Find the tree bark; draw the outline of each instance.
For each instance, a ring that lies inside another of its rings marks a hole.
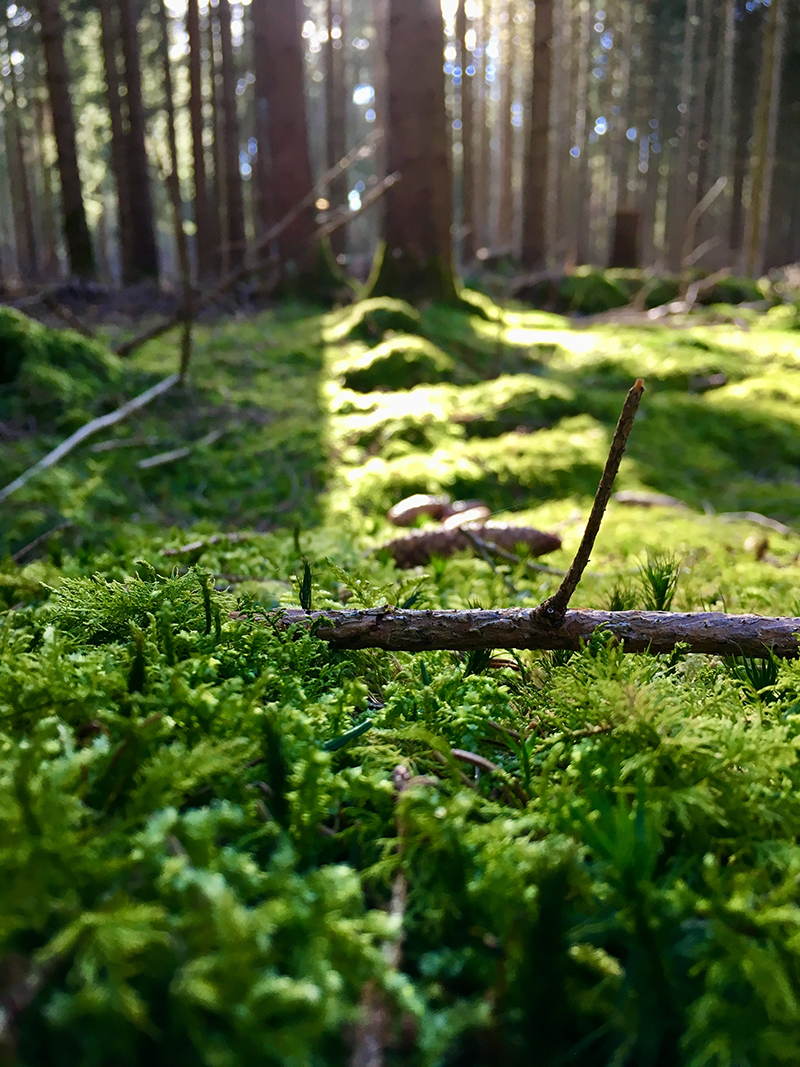
[[[141,66],[138,26],[138,6],[135,0],[119,0],[121,41],[125,65],[125,76],[128,129],[127,145],[128,185],[132,230],[131,281],[158,281],[159,273],[158,251],[146,146],[146,123],[142,91]]]
[[[316,636],[341,649],[379,648],[392,651],[467,650],[480,648],[549,649],[579,650],[599,630],[619,641],[625,652],[667,653],[679,646],[692,653],[764,657],[772,653],[780,657],[797,658],[800,618],[773,618],[755,615],[728,615],[720,613],[674,613],[670,612],[567,610],[563,623],[555,628],[536,614],[536,609],[454,610],[413,611],[385,607],[372,609],[305,612],[295,608],[264,615],[266,623],[285,629],[297,625],[314,630]]]
[[[117,43],[119,39],[119,28],[113,7],[102,1],[99,5],[101,24],[101,36],[107,92],[107,97],[111,129],[110,162],[117,193],[118,239],[120,259],[120,271],[122,283],[129,284],[139,279],[133,257],[134,235],[128,172],[128,142],[124,124],[119,72],[117,64]]]
[[[10,39],[8,21],[3,11],[6,33],[4,40],[5,52],[3,59],[9,71],[4,90],[5,137],[18,271],[20,278],[27,281],[35,281],[38,275],[38,259],[31,190],[25,138],[21,120],[17,81],[18,74],[10,59],[13,45]]]
[[[685,236],[685,223],[689,212],[688,199],[688,183],[690,152],[690,129],[692,98],[694,59],[694,48],[697,14],[697,0],[687,0],[684,28],[676,136],[678,141],[674,164],[671,170],[667,211],[667,264],[672,271],[681,270]]]
[[[82,197],[82,188],[78,164],[75,127],[70,90],[70,78],[64,50],[64,28],[58,0],[37,0],[41,29],[41,39],[45,57],[47,84],[57,150],[57,157],[61,191],[61,207],[63,228],[68,257],[70,273],[75,277],[90,279],[95,276],[94,255]]]
[[[387,165],[390,173],[399,172],[402,179],[388,191],[384,224],[385,248],[373,288],[373,294],[453,303],[457,301],[451,238],[452,200],[451,155],[446,113],[443,65],[444,28],[439,0],[391,0],[387,57],[388,64],[389,104],[387,140]]]
[[[761,272],[764,250],[766,222],[768,217],[775,157],[777,122],[780,92],[783,47],[786,21],[785,0],[771,0],[764,34],[754,124],[754,139],[751,163],[751,186],[745,233],[743,268],[747,276],[758,276]]]
[[[577,107],[575,124],[574,149],[577,153],[576,178],[574,186],[575,200],[573,209],[575,261],[578,266],[588,262],[592,220],[590,212],[591,180],[588,149],[587,126],[589,104],[588,85],[591,42],[591,30],[592,12],[589,0],[579,0],[580,22],[576,89]]]
[[[227,234],[229,245],[228,261],[230,268],[235,269],[242,263],[245,252],[245,233],[243,195],[240,168],[240,136],[236,100],[236,82],[231,29],[231,13],[229,0],[219,0],[217,10],[219,19],[222,85],[222,97]]]
[[[533,43],[533,67],[529,129],[524,182],[522,232],[522,264],[528,269],[543,269],[546,265],[548,246],[548,221],[551,216],[549,190],[551,140],[550,131],[553,77],[554,0],[537,0],[535,7]]]
[[[460,99],[461,103],[461,187],[462,221],[461,256],[463,264],[471,264],[475,256],[476,215],[475,206],[475,164],[473,88],[475,83],[474,66],[472,75],[467,73],[472,63],[472,58],[467,45],[468,22],[466,8],[466,0],[459,0],[456,19],[456,35],[459,46],[459,59],[461,71]]]
[[[301,13],[299,0],[253,0],[263,5],[267,94],[267,122],[271,159],[271,179],[275,218],[282,218],[309,192],[313,185],[308,145],[301,29]],[[282,233],[278,243],[279,252],[286,278],[294,282],[315,272],[317,250],[311,239],[315,231],[315,209],[312,205],[297,218],[291,227]]]
[[[202,46],[198,0],[187,0],[186,26],[189,43],[190,117],[192,140],[195,238],[197,273],[199,281],[206,281],[213,273],[213,237],[210,224],[207,173],[205,156],[203,107],[204,101],[202,71]]]
[[[346,154],[347,148],[347,87],[345,53],[345,16],[343,0],[327,0],[327,23],[328,37],[325,47],[326,136],[326,166],[329,170]],[[347,205],[347,177],[343,173],[331,186],[328,192],[328,198],[333,209]],[[347,240],[346,228],[337,231],[331,242],[332,249],[337,258],[346,252]]]
[[[497,187],[497,215],[496,246],[498,251],[516,253],[514,237],[514,144],[512,118],[512,110],[516,52],[512,41],[514,30],[512,0],[504,0],[501,16],[500,53],[500,95],[498,120]]]
[[[59,276],[59,263],[56,218],[50,163],[47,152],[50,126],[49,121],[48,105],[45,97],[38,92],[34,104],[34,114],[37,142],[37,159],[41,182],[41,228],[43,249],[42,274],[45,279],[53,280]]]
[[[259,236],[267,231],[275,220],[275,211],[271,181],[271,156],[269,139],[268,107],[269,91],[268,64],[267,60],[269,31],[265,0],[253,0],[252,11],[254,40],[255,118],[257,145],[257,152],[255,173],[256,181],[255,193],[257,224]]]

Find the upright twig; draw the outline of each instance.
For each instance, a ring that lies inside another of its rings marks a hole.
[[[613,487],[644,389],[644,380],[637,379],[627,396],[614,434],[606,463],[580,545],[563,581],[556,592],[539,606],[535,613],[555,627],[559,627],[563,624],[569,602],[589,562],[591,554]]]

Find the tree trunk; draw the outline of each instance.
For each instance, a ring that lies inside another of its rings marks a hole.
[[[326,168],[330,169],[347,153],[346,121],[347,87],[345,53],[345,24],[344,3],[340,0],[327,0],[327,23],[328,37],[325,48],[326,134]],[[347,205],[347,175],[343,174],[330,185],[328,197],[332,207],[337,208]],[[331,242],[333,251],[337,258],[345,254],[347,242],[346,228],[342,227],[333,235]]]
[[[307,136],[300,0],[254,0],[264,5],[265,57],[268,105],[267,114],[272,173],[272,187],[275,218],[284,218],[309,192],[313,186]],[[278,247],[286,279],[294,281],[315,271],[317,263],[317,250],[312,240],[315,229],[315,209],[310,205],[280,237]]]
[[[679,90],[678,116],[676,133],[678,144],[672,169],[667,210],[667,262],[670,270],[681,271],[685,234],[685,224],[689,213],[688,196],[688,182],[690,155],[690,113],[693,82],[694,46],[697,15],[697,0],[687,0],[682,51],[682,61]]]
[[[200,281],[207,280],[213,272],[213,237],[210,224],[207,175],[205,158],[203,105],[202,50],[198,0],[187,0],[186,26],[189,43],[190,118],[192,139],[195,238],[197,275]]]
[[[46,98],[38,93],[33,106],[36,129],[38,167],[41,180],[41,222],[43,251],[42,272],[43,278],[51,280],[59,276],[59,262],[55,207],[48,149],[49,145],[49,117]]]
[[[498,251],[514,251],[514,201],[513,178],[514,146],[512,118],[512,110],[516,52],[512,42],[514,31],[512,0],[504,0],[501,16],[505,16],[500,47],[500,94],[498,124],[498,204],[496,242]]]
[[[401,179],[387,194],[384,229],[385,249],[373,288],[374,295],[390,295],[412,300],[457,301],[451,241],[452,197],[451,158],[445,103],[445,89],[442,58],[444,41],[441,7],[438,0],[391,0],[387,51],[389,94],[387,162],[389,172],[399,172]]]
[[[117,193],[118,236],[121,280],[124,285],[138,281],[138,274],[133,257],[134,235],[128,168],[128,140],[124,125],[119,75],[117,63],[117,43],[119,39],[119,28],[113,7],[109,4],[100,2],[99,6],[101,23],[101,36],[111,129],[110,162]]]
[[[475,256],[476,215],[475,206],[475,163],[473,90],[475,82],[475,70],[467,43],[468,22],[466,8],[466,0],[459,0],[456,23],[456,35],[459,46],[459,58],[461,73],[460,97],[461,101],[461,182],[462,226],[461,257],[464,264],[471,264]]]
[[[777,121],[780,93],[783,47],[786,23],[785,0],[771,0],[764,35],[754,123],[754,140],[751,161],[751,185],[745,236],[743,266],[745,274],[752,277],[761,274],[765,241],[766,221],[768,217],[775,157]]]
[[[486,51],[489,29],[488,11],[485,5],[480,21],[478,38],[481,56],[479,67],[476,60],[477,97],[476,102],[475,139],[475,209],[474,222],[476,229],[475,244],[479,246],[476,253],[487,248],[490,243],[489,225],[490,209],[491,159],[491,134],[488,121],[488,110],[489,92],[486,79],[487,56]]]
[[[578,63],[576,89],[577,105],[573,151],[577,153],[577,173],[575,183],[574,223],[575,259],[577,265],[588,263],[591,232],[591,220],[589,206],[591,192],[587,132],[587,123],[589,107],[588,86],[591,40],[591,28],[592,14],[590,0],[580,0],[580,31],[578,43]]]
[[[227,231],[227,213],[226,209],[223,113],[221,94],[221,75],[220,40],[218,20],[212,16],[212,10],[209,6],[207,34],[209,65],[209,79],[211,90],[213,172],[211,186],[211,210],[213,242],[213,261],[215,274],[229,274],[229,243]]]
[[[240,136],[236,102],[236,80],[231,30],[231,13],[229,0],[219,0],[217,9],[219,21],[221,55],[223,128],[224,132],[224,155],[227,231],[229,246],[229,268],[236,269],[243,260],[245,252],[245,233],[243,195],[240,168]]]
[[[10,58],[14,46],[10,39],[8,23],[4,8],[3,13],[5,29],[3,62],[9,72],[4,88],[5,138],[9,175],[18,272],[20,279],[27,281],[35,281],[38,275],[37,249],[26,146],[21,117],[17,83],[18,73]]]
[[[151,280],[157,282],[159,274],[158,252],[146,146],[146,124],[142,90],[140,53],[138,27],[138,5],[136,0],[119,0],[121,40],[125,66],[126,97],[128,124],[128,181],[133,245],[131,259],[132,281]]]
[[[82,197],[82,187],[78,165],[75,128],[70,91],[70,78],[64,50],[64,29],[58,0],[38,0],[42,44],[45,56],[47,84],[57,150],[57,157],[61,191],[61,209],[70,273],[78,278],[91,279],[95,274],[94,256]]]
[[[550,130],[553,80],[554,0],[537,0],[535,8],[533,43],[533,66],[530,115],[523,198],[522,241],[522,264],[528,269],[543,269],[546,264],[548,249],[548,221],[551,217],[549,185],[551,142]]]

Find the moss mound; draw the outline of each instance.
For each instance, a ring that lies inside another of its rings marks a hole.
[[[517,288],[514,296],[533,307],[554,311],[561,314],[593,315],[628,305],[633,295],[621,278],[615,277],[612,273],[586,268],[580,268],[573,273],[559,278],[550,276],[538,278]]]
[[[733,277],[720,278],[714,285],[701,291],[698,297],[698,303],[704,306],[708,306],[716,304],[738,304],[763,301],[766,297],[756,282],[750,279]]]
[[[457,364],[452,358],[431,343],[419,337],[400,335],[387,340],[362,356],[355,365],[345,372],[343,383],[347,388],[363,393],[377,391],[410,389],[417,385],[451,381],[456,376]]]
[[[359,302],[347,309],[338,322],[327,331],[326,340],[330,343],[341,343],[347,341],[362,341],[371,344],[381,340],[388,331],[409,334],[417,334],[421,332],[421,320],[419,312],[409,304],[402,300],[385,297],[368,299]]]
[[[16,409],[42,416],[57,415],[69,408],[85,408],[105,389],[121,379],[121,365],[117,358],[100,344],[87,339],[72,330],[56,330],[45,327],[14,309],[0,307],[0,385],[5,387],[0,397],[0,410],[9,413]]]

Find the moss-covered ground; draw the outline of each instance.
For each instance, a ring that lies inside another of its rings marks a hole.
[[[601,637],[573,656],[339,653],[308,635],[281,635],[259,619],[260,609],[297,603],[304,577],[315,607],[408,602],[416,606],[533,605],[556,586],[558,575],[463,556],[404,573],[373,548],[391,535],[384,512],[402,496],[421,491],[484,499],[500,518],[561,530],[565,546],[545,562],[563,569],[577,544],[625,392],[637,375],[648,384],[616,488],[677,496],[685,508],[611,506],[575,603],[800,614],[800,334],[794,309],[707,308],[679,323],[581,323],[472,296],[476,312],[372,302],[326,314],[301,306],[198,326],[190,381],[32,480],[0,506],[0,1050],[14,1064],[337,1065],[365,1052],[370,1025],[388,1064],[488,1066],[494,1064],[768,1067],[795,1062],[800,1044],[800,670],[795,663],[623,654]],[[126,363],[33,329],[34,345],[0,388],[3,484],[88,418],[109,410],[175,369],[175,344],[155,341]],[[403,765],[412,783],[398,795],[396,768]],[[740,517],[762,512],[773,527]]]

